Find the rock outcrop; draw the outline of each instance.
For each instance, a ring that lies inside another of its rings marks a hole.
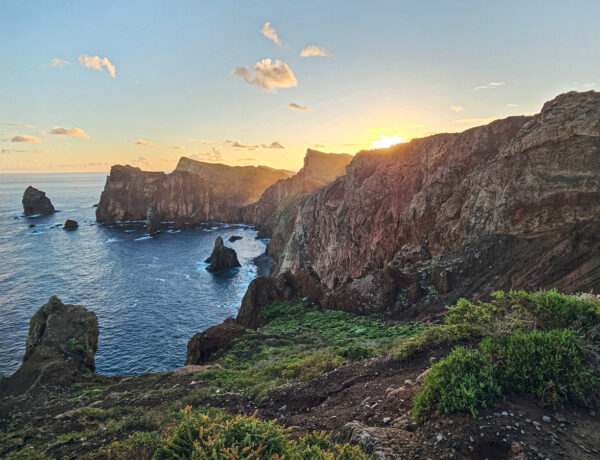
[[[96,315],[81,306],[63,304],[57,296],[52,296],[47,303],[36,312],[30,320],[25,352],[21,366],[13,375],[2,380],[0,390],[16,393],[21,393],[47,384],[60,385],[68,384],[75,376],[95,371],[95,354],[97,350],[99,329]]]
[[[45,215],[54,213],[55,209],[50,200],[43,191],[41,191],[31,186],[28,186],[24,193],[22,200],[24,214],[27,216],[39,214]]]
[[[67,219],[64,224],[63,227],[64,230],[74,230],[78,228],[78,224],[76,221],[69,219]]]
[[[215,240],[214,248],[209,258],[204,261],[211,264],[206,269],[211,272],[216,272],[241,266],[238,260],[237,255],[234,249],[224,246],[223,240],[221,236],[218,236]]]
[[[155,201],[147,208],[146,221],[146,230],[148,234],[153,235],[157,233],[159,229],[160,223],[160,217],[159,217]]]
[[[242,222],[255,225],[259,232],[259,237],[266,237],[279,236],[289,232],[284,230],[293,220],[297,201],[302,197],[329,183],[338,177],[345,174],[345,169],[352,159],[353,155],[343,154],[330,154],[308,149],[304,161],[304,166],[293,176],[279,181],[267,188],[257,202],[232,210],[231,221]],[[269,252],[276,253],[285,241],[272,240],[270,244]],[[275,233],[276,228],[281,230]]]
[[[148,208],[155,202],[159,221],[175,221],[178,228],[191,224],[213,221],[226,221],[233,208],[239,207],[256,201],[267,187],[280,180],[291,176],[293,172],[261,166],[232,167],[220,164],[205,163],[182,157],[174,171],[168,175],[162,172],[147,172],[135,167],[118,165],[112,167],[96,211],[96,219],[101,222],[143,220],[147,218]]]
[[[229,349],[235,340],[244,336],[246,332],[246,328],[239,324],[232,318],[229,318],[222,323],[209,328],[203,332],[196,334],[188,341],[185,365],[203,365],[215,360]]]
[[[363,312],[415,313],[439,309],[459,296],[476,297],[495,289],[526,288],[532,289],[556,287],[565,292],[600,290],[600,148],[600,92],[578,93],[562,94],[544,105],[541,112],[534,116],[511,117],[455,134],[438,134],[385,149],[359,152],[347,169],[347,174],[309,195],[299,203],[289,233],[279,228],[272,237],[286,242],[274,268],[274,276],[290,272],[295,276],[310,269],[324,286],[321,303],[328,307]]]

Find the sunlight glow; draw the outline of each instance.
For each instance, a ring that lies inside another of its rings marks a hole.
[[[371,142],[371,149],[376,149],[385,148],[401,143],[408,142],[401,135],[387,136],[382,135],[379,139]]]

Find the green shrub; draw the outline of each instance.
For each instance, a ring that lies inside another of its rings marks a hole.
[[[506,392],[531,397],[547,405],[557,406],[567,400],[589,403],[590,399],[598,385],[598,381],[584,363],[585,357],[584,342],[573,330],[558,329],[546,332],[536,331],[525,333],[518,331],[509,337],[492,338],[488,337],[481,342],[480,347],[487,356],[497,364],[502,385]]]
[[[407,360],[419,353],[424,351],[436,349],[440,347],[453,345],[462,341],[467,341],[482,336],[478,328],[468,323],[463,324],[435,325],[426,328],[417,336],[408,339],[402,342],[396,349],[394,355],[396,360]]]
[[[210,415],[199,413],[193,413],[188,406],[182,413],[180,422],[173,427],[166,441],[159,447],[154,456],[156,460],[197,458],[210,460],[233,459],[274,459],[299,460],[303,459],[356,460],[367,458],[358,447],[342,446],[332,443],[328,436],[322,433],[312,433],[297,441],[291,440],[286,430],[273,421],[265,422],[254,417],[219,415]]]
[[[498,381],[496,368],[487,358],[484,354],[476,350],[470,350],[463,347],[456,347],[446,358],[433,365],[430,372],[424,377],[424,386],[415,396],[413,400],[413,416],[418,420],[435,411],[440,414],[446,414],[458,411],[468,411],[474,416],[478,415],[477,408],[491,406],[502,393],[502,389]]]
[[[85,354],[86,350],[85,346],[77,341],[78,340],[74,338],[70,338],[67,342],[71,351],[75,351],[80,352]]]
[[[12,452],[7,455],[3,457],[3,460],[46,460],[50,458],[37,450],[32,446],[27,446],[20,450],[21,451]]]
[[[156,450],[163,445],[164,441],[159,436],[157,432],[153,431],[151,432],[135,432],[125,440],[121,441],[115,441],[106,448],[101,450],[98,454],[99,458],[104,458],[108,460],[151,460]]]

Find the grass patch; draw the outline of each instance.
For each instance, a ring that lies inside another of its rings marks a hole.
[[[323,432],[314,432],[297,441],[291,439],[287,430],[272,421],[266,422],[253,417],[239,416],[235,417],[223,414],[208,414],[192,412],[190,406],[181,412],[180,421],[171,430],[166,440],[156,451],[153,458],[157,460],[180,458],[222,459],[229,458],[254,458],[299,460],[304,459],[343,460],[360,460],[368,458],[358,447],[336,444]]]
[[[276,386],[290,381],[305,380],[318,377],[347,361],[353,361],[387,353],[400,342],[420,333],[426,327],[420,323],[399,323],[332,310],[321,311],[315,307],[308,307],[300,301],[275,303],[263,309],[263,314],[272,320],[259,331],[251,333],[237,342],[231,350],[218,361],[222,368],[211,369],[198,377],[225,391],[243,391],[254,397],[260,397]]]

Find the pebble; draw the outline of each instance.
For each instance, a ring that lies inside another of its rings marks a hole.
[[[280,411],[285,411],[287,409],[287,405],[284,405],[280,407],[279,410]]]
[[[543,416],[542,419],[544,422],[549,423],[551,422],[551,418],[548,416]]]
[[[390,417],[387,417],[383,418],[383,423],[385,424],[389,424],[391,422],[391,418]]]
[[[437,441],[440,442],[444,439],[443,435],[440,433],[438,433],[436,437]]]
[[[507,411],[503,411],[502,414],[504,416],[508,416],[508,412]]]

